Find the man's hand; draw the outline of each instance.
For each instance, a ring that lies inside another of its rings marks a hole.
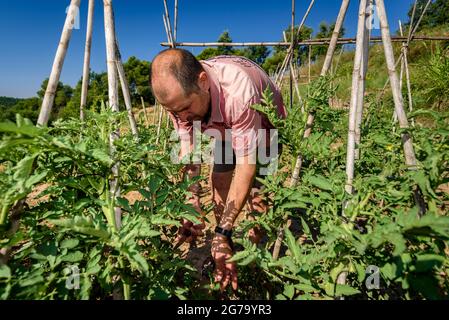
[[[220,290],[224,291],[227,286],[231,283],[233,290],[237,290],[238,285],[237,278],[237,270],[235,262],[227,262],[233,255],[232,251],[229,245],[227,238],[216,234],[212,242],[211,252],[215,262],[215,281],[220,283]]]
[[[176,239],[176,247],[179,247],[182,243],[186,242],[190,243],[196,240],[197,237],[205,234],[201,231],[205,228],[205,224],[203,219],[199,219],[203,222],[194,225],[191,221],[184,219],[183,218],[181,227],[178,231],[178,235]],[[203,217],[205,215],[202,211],[200,206],[199,201],[191,201],[191,203],[197,212]]]
[[[198,236],[203,236],[204,234],[202,230],[205,228],[205,223],[203,222],[199,224],[194,225],[191,221],[184,219],[182,221],[182,225],[178,232],[178,235],[176,239],[176,245],[177,247],[183,243],[183,242],[187,242],[190,243],[194,241],[195,241]]]

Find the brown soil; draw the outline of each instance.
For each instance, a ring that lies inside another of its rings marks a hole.
[[[45,184],[41,184],[36,186],[32,192],[27,196],[26,202],[29,207],[33,207],[38,205],[39,204],[48,200],[49,199],[49,195],[47,195],[40,197],[39,196],[42,192],[50,186],[51,185],[47,183]]]

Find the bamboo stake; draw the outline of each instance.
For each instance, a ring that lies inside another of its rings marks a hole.
[[[346,13],[349,0],[344,0],[338,16],[336,25],[334,29],[330,43],[334,44],[328,48],[327,59],[329,60],[323,68],[322,75],[326,74],[329,70],[336,45],[340,29],[336,30],[337,28],[341,28]],[[296,186],[299,180],[299,177],[302,166],[303,160],[301,153],[299,153],[296,160],[290,184],[290,187],[293,188]],[[284,230],[288,227],[290,220],[287,220],[286,226],[281,226],[278,232],[278,236],[275,243],[273,250],[273,259],[277,260],[281,246],[284,235]],[[305,130],[303,136],[303,140],[309,137],[311,133],[312,126],[314,121],[314,113],[309,113],[307,118]],[[309,11],[314,2],[312,1],[309,7]],[[303,19],[303,23],[308,14],[307,12]]]
[[[333,74],[335,74],[337,72],[339,64],[340,64],[341,57],[344,51],[344,45],[342,45],[340,52],[338,56],[337,63],[336,61],[334,68],[333,66],[334,71],[333,69]]]
[[[424,16],[424,15],[432,1],[433,0],[428,0],[428,1],[420,16],[420,17],[416,25],[413,29],[412,34],[411,32],[412,38],[413,36],[416,32]],[[409,39],[411,39],[410,37]]]
[[[219,42],[174,42],[175,46],[180,47],[224,47],[229,46],[236,47],[259,46],[280,46],[289,47],[291,44],[291,42],[283,42],[268,41],[264,42],[231,42],[227,43]],[[295,46],[304,46],[309,45],[313,46],[318,45],[329,45],[331,38],[319,38],[321,39],[316,39],[300,41],[296,41]],[[449,37],[447,36],[415,36],[409,41],[448,41]],[[336,45],[337,44],[355,44],[357,38],[338,38]],[[408,39],[404,37],[394,36],[390,38],[392,42],[402,42]],[[370,39],[370,43],[382,43],[382,37],[373,37]],[[161,42],[160,45],[164,47],[170,47],[172,43],[168,42]]]
[[[353,192],[354,162],[357,154],[356,150],[357,136],[360,132],[359,126],[362,118],[366,71],[367,67],[369,46],[369,29],[366,22],[367,14],[367,9],[371,7],[371,0],[361,0],[360,2],[357,35],[352,83],[351,98],[349,116],[349,124],[347,150],[346,170],[347,178],[345,189],[347,193],[352,194]],[[336,283],[342,285],[346,284],[347,275],[347,271],[342,271],[337,278]],[[345,298],[340,297],[341,301]]]
[[[119,112],[118,97],[118,84],[116,64],[115,63],[117,55],[116,50],[116,41],[114,15],[112,5],[112,0],[104,0],[104,15],[105,33],[106,45],[107,61],[108,83],[109,105],[114,112]],[[117,162],[112,169],[114,179],[110,181],[110,189],[114,200],[120,196],[120,188],[118,184],[119,170],[120,164]],[[118,139],[121,133],[118,128],[110,134],[110,148],[112,156],[115,152],[114,141]],[[115,209],[115,226],[118,230],[121,225],[121,209],[117,206]]]
[[[299,81],[298,79],[298,75],[296,74],[294,66],[292,62],[290,62],[290,68],[292,71],[291,76],[293,76],[294,83],[295,89],[298,99],[299,103],[302,99],[299,91],[299,87],[298,83]],[[283,31],[284,42],[285,41],[287,41],[287,36],[285,31]],[[275,75],[277,73],[277,69],[276,71]]]
[[[311,80],[311,47],[309,44],[308,49],[308,84],[310,84]]]
[[[157,111],[157,103],[156,101],[152,108],[152,112],[151,125],[156,126],[156,119],[157,115],[156,117]]]
[[[291,47],[294,53],[295,47],[294,43],[295,41],[294,29],[295,21],[295,0],[292,0],[292,4],[291,21]],[[291,60],[290,61],[290,72],[289,87],[290,107],[292,110],[293,106],[293,70]]]
[[[350,106],[349,115],[349,124],[347,148],[346,169],[347,180],[346,182],[345,189],[347,193],[352,194],[353,192],[354,165],[355,155],[356,131],[356,117],[359,94],[359,90],[362,60],[363,56],[363,49],[366,25],[366,10],[367,0],[361,0],[360,3],[358,23],[357,34],[357,40],[355,52],[354,64],[352,80],[352,85]]]
[[[394,55],[391,41],[390,40],[390,34],[389,27],[384,4],[383,0],[376,0],[377,10],[380,22],[383,41],[385,54],[393,96],[397,117],[398,115],[399,124],[402,129],[406,129],[409,127],[407,117],[404,110],[402,96],[399,87],[399,82],[395,67]],[[402,135],[403,146],[406,165],[411,169],[415,169],[417,163],[410,134],[405,131]]]
[[[164,0],[165,17],[167,25],[167,30],[171,40],[172,46],[174,48],[176,47],[174,42],[174,38],[171,26],[171,24],[168,7],[167,4],[167,0]]]
[[[329,45],[323,65],[321,73],[322,77],[329,71],[331,64],[335,51],[341,29],[349,6],[350,0],[343,0],[340,9],[337,19]]]
[[[150,123],[148,118],[146,109],[144,99],[141,95],[140,97],[141,99],[141,103],[143,110],[144,116],[146,124],[145,127],[147,127]]]
[[[174,42],[178,41],[177,40],[177,36],[178,14],[178,0],[175,0],[175,4],[174,19]]]
[[[42,126],[46,126],[50,117],[54,101],[55,96],[64,62],[69,44],[75,19],[79,11],[80,0],[71,0],[62,33],[53,64],[45,94],[42,104],[37,122],[38,125]]]
[[[325,63],[322,68],[321,73],[322,76],[326,75],[330,68],[333,56],[335,52],[338,37],[340,33],[349,4],[349,0],[343,0],[342,5],[339,12],[330,43],[326,56]],[[293,188],[299,180],[299,175],[302,167],[303,159],[300,153],[297,158],[294,171],[292,176]],[[306,124],[306,128],[304,132],[303,139],[307,139],[310,135],[314,120],[314,113],[309,113]]]
[[[295,47],[290,44],[290,46],[286,56],[284,60],[283,61],[281,68],[280,78],[276,79],[275,82],[279,86],[282,81],[282,79],[285,71],[294,54],[294,48]],[[311,1],[307,10],[300,24],[296,33],[297,37],[299,37],[300,33],[301,30],[313,6],[315,2],[315,0],[311,0]],[[294,45],[298,45],[296,42]]]
[[[162,17],[163,19],[164,25],[167,37],[168,42],[169,41],[171,49],[172,48],[174,47],[173,43],[173,39],[172,39],[170,34],[169,31],[168,26],[168,22],[166,17],[164,13]]]
[[[170,127],[170,119],[167,112],[165,112],[166,118],[166,123],[165,128],[167,132]],[[165,139],[164,141],[164,145],[163,147],[165,151],[167,144],[167,140],[169,139]]]
[[[367,6],[365,12],[365,27],[363,43],[363,48],[361,64],[361,71],[358,88],[359,86],[356,114],[355,141],[355,160],[359,159],[360,155],[360,150],[359,146],[361,139],[361,127],[363,115],[364,104],[365,86],[369,55],[369,44],[370,32],[372,27],[371,22],[372,18],[373,0],[367,0]],[[369,23],[367,26],[367,20]]]
[[[85,120],[84,109],[87,103],[87,98],[89,81],[90,71],[90,61],[92,40],[93,24],[94,12],[95,0],[89,0],[87,27],[86,37],[85,50],[82,86],[81,96],[80,111],[80,120],[83,121]]]
[[[443,37],[435,37],[419,36],[415,36],[415,33],[419,26],[430,4],[431,0],[428,1],[417,22],[415,26],[413,28],[413,22],[414,20],[417,3],[417,1],[415,0],[415,4],[414,4],[408,36],[406,40],[407,42],[406,44],[408,48],[411,41],[416,40],[425,40],[446,41]],[[379,100],[383,95],[389,83],[390,79],[391,78],[388,78],[379,96]],[[396,62],[395,66],[396,68],[398,64],[402,58],[403,53],[401,50],[401,54]],[[390,37],[391,40],[396,39],[398,41],[399,37]]]
[[[160,133],[162,121],[163,112],[162,107],[159,107],[159,111],[158,122],[157,129],[156,144],[158,144],[159,143]]]
[[[117,57],[116,61],[116,65],[120,81],[125,104],[127,110],[128,118],[133,136],[136,138],[139,136],[136,121],[134,115],[132,111],[132,105],[131,98],[129,90],[129,85],[126,76],[124,68],[122,63],[120,50],[117,42],[116,44],[116,53]]]
[[[403,55],[403,67],[405,68],[405,72],[407,89],[408,102],[409,106],[410,113],[413,109],[413,104],[411,88],[410,74],[409,70],[408,61],[408,47],[406,43],[403,43],[402,49]],[[402,24],[400,22],[400,27],[401,37],[403,34]],[[402,78],[401,80],[401,93],[402,91]],[[414,127],[414,122],[412,118],[412,124]],[[401,72],[403,72],[403,68],[401,66]]]

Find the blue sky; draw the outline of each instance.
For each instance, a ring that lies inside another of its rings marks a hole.
[[[65,18],[65,12],[70,0],[0,0],[0,96],[28,97],[35,96],[43,80],[49,75]],[[187,0],[179,0],[178,41],[208,42],[215,41],[224,30],[229,30],[234,41],[279,41],[283,31],[291,22],[291,0],[229,0],[225,1]],[[141,59],[150,60],[161,50],[159,43],[166,40],[162,19],[164,9],[162,0],[114,0],[117,33],[124,61],[134,55]],[[74,30],[61,77],[62,82],[74,86],[81,77],[83,60],[88,0],[81,0],[80,17],[80,30]],[[96,0],[91,68],[97,72],[106,71],[102,0]],[[321,21],[334,22],[339,9],[341,0],[317,0],[306,24],[316,29]],[[406,21],[407,12],[414,0],[385,0],[392,30],[398,29],[398,19]],[[352,0],[345,23],[346,36],[354,36],[357,23],[358,1]],[[296,0],[297,10],[296,21],[297,25],[308,7],[309,0]],[[172,20],[174,0],[168,0]],[[204,48],[193,48],[193,53],[197,54]]]

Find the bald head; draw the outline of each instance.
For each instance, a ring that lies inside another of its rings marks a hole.
[[[168,49],[159,53],[154,59],[151,66],[150,81],[154,93],[158,98],[163,99],[170,93],[170,90],[182,90],[185,97],[193,93],[199,91],[198,83],[198,78],[200,74],[204,69],[197,59],[188,51],[181,49]],[[173,79],[180,86],[173,86]]]

